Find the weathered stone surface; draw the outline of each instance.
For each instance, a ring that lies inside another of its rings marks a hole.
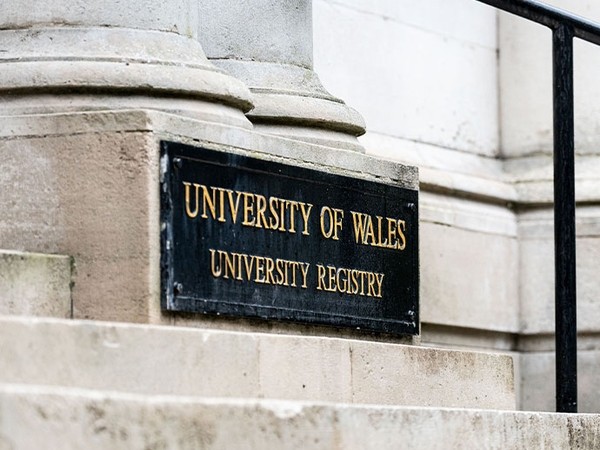
[[[333,338],[277,335],[243,332],[231,332],[190,328],[117,324],[26,318],[1,318],[0,323],[0,367],[0,382],[54,385],[150,394],[194,395],[217,397],[248,397],[320,401],[509,409],[515,408],[512,358],[506,355],[466,352]]]
[[[521,241],[520,252],[522,281],[521,292],[521,330],[526,335],[554,333],[554,247],[553,210],[551,206],[526,212],[521,215],[519,225]],[[582,205],[577,208],[576,228],[577,232],[577,286],[578,330],[582,333],[597,333],[600,329],[600,305],[597,300],[598,294],[598,283],[597,262],[600,255],[600,208],[593,205]]]
[[[357,342],[351,346],[353,386],[353,400],[358,403],[366,403],[454,407],[464,407],[465,393],[470,392],[470,401],[481,404],[483,408],[502,409],[514,409],[516,405],[509,396],[514,394],[513,371],[512,358],[507,355],[464,351],[440,350],[415,347],[410,351],[400,353],[395,345]],[[407,385],[408,389],[399,389],[398,383]]]
[[[458,159],[463,152],[494,157],[499,152],[497,54],[496,33],[496,13],[493,9],[468,0],[413,2],[409,0],[381,0],[370,2],[355,0],[314,0],[315,69],[330,91],[358,109],[364,117],[370,134],[396,139],[396,146],[385,156],[406,162],[402,148],[420,146],[412,152],[424,152],[427,144],[435,146],[433,159],[439,150],[453,149]],[[368,152],[382,154],[379,146],[361,138]]]
[[[229,0],[219,1],[205,0],[199,4],[200,26],[198,32],[206,54],[215,59],[240,59],[276,63],[284,63],[311,69],[313,60],[311,1],[302,0],[295,3],[294,7],[276,0],[254,0],[245,4]]]
[[[7,250],[0,250],[0,315],[50,316],[49,317],[67,318],[71,316],[71,258],[67,256],[27,253]]]
[[[356,137],[365,133],[365,125],[362,116],[326,90],[313,70],[312,21],[312,0],[297,0],[293,8],[287,3],[274,0],[254,0],[244,3],[234,0],[205,0],[199,3],[201,20],[198,37],[208,56],[216,65],[244,82],[252,91],[255,108],[247,115],[261,131],[334,147],[364,152]]]
[[[501,127],[504,156],[515,157],[544,153],[551,154],[553,144],[552,121],[552,37],[549,29],[508,14],[499,14],[500,67],[501,115]],[[575,124],[576,144],[577,152],[587,154],[598,153],[598,123],[595,119],[600,112],[597,99],[600,92],[597,81],[600,71],[600,53],[597,46],[575,39],[574,44]],[[600,22],[600,4],[593,0],[552,0],[545,2],[582,16],[589,20]]]
[[[151,277],[155,270],[151,263],[155,257],[158,265],[158,209],[155,189],[158,185],[157,160],[158,146],[147,134],[134,132],[125,134],[117,133],[51,136],[18,140],[0,141],[0,153],[9,170],[0,175],[2,189],[0,204],[11,205],[0,218],[0,247],[16,246],[28,251],[58,253],[72,255],[76,265],[73,289],[73,311],[75,317],[141,321],[148,320],[150,298],[158,299],[157,277]],[[35,180],[34,189],[28,180]]]
[[[75,317],[137,322],[161,321],[159,270],[159,139],[176,140],[256,157],[415,189],[418,183],[416,169],[361,154],[332,149],[324,152],[323,147],[273,136],[157,112],[128,111],[25,116],[2,119],[0,131],[0,153],[5,169],[0,174],[0,248],[18,248],[34,252],[67,254],[74,256],[77,269],[74,276],[73,309]]]
[[[424,322],[498,331],[519,332],[519,288],[518,243],[516,237],[475,231],[446,225],[443,221],[430,223],[421,221],[421,266],[422,288],[421,292],[422,318]]]
[[[556,411],[555,368],[555,356],[554,351],[542,351],[540,352],[525,352],[520,355],[521,375],[521,394],[520,407],[523,409],[541,411]],[[580,346],[577,359],[578,367],[578,411],[588,413],[600,413],[600,394],[597,387],[600,382],[600,356],[599,343],[600,339],[596,335],[593,339],[585,339]],[[547,340],[552,341],[551,336]]]
[[[200,118],[210,121],[251,128],[251,124],[242,113],[252,108],[249,91],[242,82],[220,71],[209,62],[196,38],[198,23],[198,3],[190,0],[161,1],[147,0],[133,4],[115,0],[70,1],[60,0],[48,5],[30,0],[17,0],[4,7],[0,23],[0,38],[3,47],[0,56],[0,112],[4,115],[125,108],[152,108]]]
[[[509,449],[554,448],[591,449],[600,446],[600,418],[596,415],[570,415],[450,409],[360,406],[260,400],[219,400],[190,397],[146,396],[116,393],[102,393],[84,390],[15,385],[0,385],[0,442],[5,448],[120,449],[155,448],[199,449],[225,449],[238,448],[267,450],[272,449],[374,449],[389,448],[445,450],[487,448]]]

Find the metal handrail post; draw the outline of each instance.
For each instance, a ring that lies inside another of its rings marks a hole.
[[[556,369],[556,407],[558,412],[577,412],[577,339],[576,316],[576,264],[575,193],[574,118],[573,91],[573,29],[567,25],[559,25],[553,32],[553,99],[554,119],[554,233],[555,255],[555,311]]]
[[[519,16],[550,28],[553,34],[553,110],[554,132],[554,224],[555,264],[555,328],[556,350],[556,407],[558,412],[577,412],[577,347],[576,292],[575,165],[574,134],[573,76],[573,39],[579,38],[600,46],[600,25],[573,14],[535,0],[478,0],[478,1]]]

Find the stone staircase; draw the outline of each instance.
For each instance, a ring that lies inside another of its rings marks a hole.
[[[400,448],[405,449],[595,449],[600,445],[597,416],[514,412],[487,410],[361,405],[334,403],[245,399],[220,399],[180,396],[157,396],[45,386],[1,385],[0,390],[0,444],[3,448],[98,449],[362,449]]]
[[[2,345],[0,383],[24,383],[126,392],[151,395],[170,395],[298,400],[369,404],[515,409],[512,360],[509,356],[334,338],[278,335],[247,332],[235,332],[164,326],[125,324],[23,317],[19,318],[1,317],[0,322],[0,341]]]
[[[506,355],[430,348],[353,339],[89,321],[63,319],[71,311],[68,299],[71,275],[70,258],[2,252],[0,275],[0,418],[0,449],[130,449],[134,448],[245,449],[313,448],[318,449],[415,448],[423,449],[490,448],[506,449],[555,448],[600,448],[600,417],[595,415],[567,415],[514,411],[516,406],[512,357]]]

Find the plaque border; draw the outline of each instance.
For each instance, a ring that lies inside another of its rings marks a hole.
[[[348,188],[344,181],[360,182],[369,187],[372,194],[381,195],[381,190],[390,187],[412,193],[414,200],[415,224],[419,222],[418,205],[418,190],[402,188],[388,184],[322,171],[230,152],[209,149],[200,145],[190,145],[171,141],[161,140],[160,146],[160,232],[161,310],[173,313],[191,313],[217,315],[240,318],[286,321],[307,325],[317,325],[398,335],[418,335],[420,331],[420,305],[419,234],[418,225],[412,232],[411,237],[414,241],[414,260],[417,267],[412,274],[412,285],[414,289],[414,317],[413,321],[385,318],[370,318],[340,313],[333,314],[281,306],[273,306],[242,303],[225,299],[205,299],[178,294],[173,265],[174,254],[173,211],[172,183],[173,161],[177,156],[211,164],[229,167],[241,167],[245,170],[270,174],[276,172],[278,176],[285,176],[320,183],[335,184],[340,187]],[[262,170],[252,166],[268,164],[273,170]],[[330,177],[335,177],[336,184],[331,182]],[[232,164],[231,159],[237,160]]]

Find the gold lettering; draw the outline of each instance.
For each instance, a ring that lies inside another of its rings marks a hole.
[[[362,271],[358,271],[358,272],[360,275],[360,295],[365,295],[364,289],[365,285],[364,276],[365,278],[366,272]]]
[[[374,246],[376,245],[372,218],[371,216],[367,216],[367,228],[365,238],[365,242],[363,243],[368,244]],[[370,242],[368,242],[369,240],[370,238]]]
[[[320,219],[320,226],[322,235],[326,238],[330,238],[333,232],[331,225],[332,220],[331,219],[331,211],[328,207],[324,206],[321,208]],[[330,225],[326,232],[325,227],[325,214],[324,214],[327,210],[329,218],[329,223]]]
[[[378,239],[378,243],[377,246],[382,247],[388,247],[388,239],[386,238],[384,243],[382,240],[382,223],[383,217],[379,216],[376,216],[377,220]]]
[[[279,220],[280,218],[280,224],[279,231],[283,231],[282,232],[286,230],[285,225],[285,209],[287,209],[288,204],[287,206],[288,201],[286,200],[281,200],[280,198],[280,215]]]
[[[396,228],[397,222],[395,219],[387,218],[388,226],[388,243],[389,241],[388,247],[393,249],[397,248],[396,235]]]
[[[397,248],[400,250],[404,250],[406,246],[406,238],[404,234],[405,228],[406,230],[406,225],[404,220],[398,220],[397,222],[398,226],[397,231],[401,242],[398,243]]]
[[[199,185],[194,184],[195,190],[195,208],[193,212],[191,211],[190,206],[190,189],[191,183],[187,182],[183,182],[185,189],[185,203],[186,213],[188,217],[193,218],[197,217],[199,206],[198,195]]]
[[[225,190],[222,188],[218,188],[219,194],[219,214],[218,221],[221,222],[225,222]]]
[[[355,241],[357,243],[366,244],[365,234],[366,236],[366,216],[368,215],[352,211],[351,211],[353,222],[353,227],[354,231]]]
[[[266,271],[266,283],[269,284],[276,284],[275,279],[273,275],[273,271],[275,266],[273,259],[269,258],[265,258],[266,266],[265,273]]]
[[[317,290],[332,292],[337,292],[352,295],[357,295],[381,298],[383,294],[383,282],[385,274],[345,268],[337,268],[333,266],[324,266],[321,264],[317,264]]]
[[[325,267],[320,264],[317,264],[318,278],[317,290],[324,290],[324,280],[326,272]]]
[[[256,275],[254,281],[254,282],[262,284],[266,282],[264,276],[265,262],[265,258],[261,256],[255,256],[256,262],[256,271],[255,269]]]
[[[335,284],[336,268],[332,266],[327,266],[328,272],[328,278],[329,286],[326,290],[331,292],[335,292],[336,290]]]
[[[250,255],[243,253],[228,252],[221,250],[209,249],[210,259],[210,271],[213,277],[241,281],[249,281],[262,284],[279,285],[295,287],[308,288],[309,263],[282,259],[274,259],[266,256]]]
[[[382,296],[382,285],[384,277],[385,274],[381,273],[375,273],[377,285],[378,289],[376,297],[381,298]]]
[[[275,230],[279,227],[279,217],[278,213],[277,208],[279,201],[279,199],[275,197],[271,197],[269,201],[269,207],[271,216],[270,219],[270,229]]]
[[[252,217],[252,221],[248,218],[252,216],[253,211],[253,204],[254,194],[246,192],[241,192],[244,197],[243,214],[244,219],[243,220],[242,225],[249,226],[254,226],[256,218]]]
[[[336,272],[336,282],[337,290],[341,292],[347,292],[348,284],[348,280],[347,276],[348,270],[343,268],[339,268]],[[346,277],[344,278],[340,278],[340,276],[342,272],[346,273]]]
[[[235,271],[235,257],[231,256],[228,252],[224,252],[220,251],[220,252],[223,256],[225,261],[225,269],[223,277],[226,279],[229,279],[229,275],[231,275],[231,278],[235,279],[236,278]]]
[[[285,280],[284,284],[285,286],[289,286],[289,277],[288,277],[290,261],[286,261],[285,264]]]
[[[269,229],[269,226],[267,222],[265,217],[265,213],[267,206],[267,202],[265,197],[259,194],[255,194],[256,202],[257,206],[256,217],[256,222],[255,226],[258,228],[263,228]]]
[[[359,291],[359,286],[357,276],[357,270],[352,270],[350,274],[351,277],[352,289],[348,292],[354,295],[358,293]]]
[[[302,234],[305,235],[309,235],[308,224],[308,222],[311,210],[313,206],[312,204],[308,204],[301,202],[300,201],[301,215],[302,213],[303,223],[303,230]],[[308,208],[304,207],[308,206]]]
[[[335,229],[333,239],[335,240],[339,240],[339,238],[338,233],[342,230],[343,222],[342,222],[344,215],[344,211],[340,209],[335,208],[333,209],[334,215],[334,227]]]
[[[236,273],[237,274],[235,278],[236,280],[241,281],[243,280],[242,275],[242,256],[248,256],[244,254],[232,253],[232,254],[235,258],[237,262]]]
[[[279,258],[276,262],[276,267],[278,278],[276,284],[280,285],[284,285],[284,281],[285,279],[284,277],[283,266],[285,266],[285,261],[280,259]]]
[[[292,287],[296,287],[296,271],[299,265],[299,263],[295,261],[289,261],[289,263],[292,267],[292,281],[291,285]]]
[[[344,216],[344,211],[336,208],[330,208],[324,205],[321,210],[320,218],[321,232],[325,238],[331,238],[334,240],[339,240],[338,234],[342,227],[342,220]]]
[[[302,273],[303,281],[302,285],[301,287],[305,289],[307,288],[307,277],[308,271],[310,264],[308,263],[300,263],[300,268]]]
[[[228,196],[229,205],[230,213],[232,220],[233,223],[235,224],[237,220],[237,213],[238,211],[241,194],[239,191],[236,191],[237,196],[236,197],[235,204],[233,200],[233,195],[234,191],[230,190],[227,190]]]
[[[295,200],[282,199],[277,197],[270,197],[256,193],[228,189],[221,187],[208,186],[184,181],[185,207],[186,215],[190,218],[196,218],[201,212],[202,219],[212,219],[225,224],[229,218],[233,224],[237,224],[241,213],[241,225],[290,233],[294,234],[301,231],[302,235],[310,235],[309,221],[313,205]],[[322,225],[328,224],[330,228],[327,232],[329,237],[335,240],[339,240],[339,235],[342,228],[344,212],[338,209],[325,207],[330,216],[322,218]],[[202,203],[200,211],[200,195]]]
[[[220,277],[222,272],[220,261],[220,257],[219,260],[219,266],[217,269],[217,265],[215,262],[215,257],[216,251],[212,249],[209,249],[209,250],[211,257],[211,274],[216,278]]]
[[[375,216],[377,220],[375,225],[372,217],[367,214],[351,211],[353,223],[353,228],[355,240],[357,244],[369,245],[377,247],[404,250],[406,246],[406,237],[404,233],[406,228],[406,224],[404,220],[394,219],[387,217]],[[382,230],[384,226],[384,218],[387,223],[387,236]]]
[[[207,186],[201,185],[200,186],[203,192],[203,213],[201,217],[205,219],[209,216],[206,214],[207,204],[213,219],[216,219],[216,213],[215,206],[216,200],[215,193],[215,189],[211,187],[212,197],[210,197]]]
[[[253,271],[254,259],[257,258],[253,255],[244,255],[244,263],[246,271],[246,279],[249,280],[253,277],[251,277]],[[250,263],[248,263],[248,260],[250,260]]]
[[[299,206],[299,202],[290,200],[289,203],[290,209],[289,207],[290,223],[289,232],[294,234],[296,233],[295,228],[295,211],[297,211]]]
[[[210,272],[213,277],[241,281],[248,281],[263,284],[291,286],[307,289],[308,283],[310,263],[280,259],[274,259],[270,257],[231,252],[221,250],[209,249],[210,259]],[[382,298],[383,292],[383,283],[385,274],[327,265],[317,264],[316,290],[328,292]]]
[[[376,294],[375,289],[375,274],[371,272],[367,272],[368,278],[368,291],[367,295],[369,296],[373,296]]]

